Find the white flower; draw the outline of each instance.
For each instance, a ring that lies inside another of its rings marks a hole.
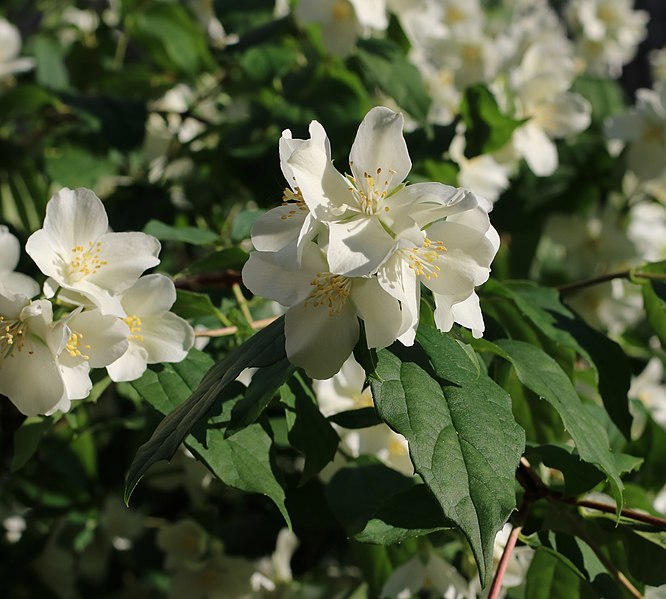
[[[257,563],[257,571],[252,575],[251,580],[252,588],[255,593],[264,590],[271,592],[275,591],[278,585],[286,585],[292,582],[291,558],[298,547],[299,541],[295,534],[285,527],[279,531],[277,538],[275,550],[269,558],[264,558]]]
[[[287,161],[303,200],[315,218],[325,224],[328,230],[327,260],[330,272],[347,276],[364,276],[373,274],[395,249],[395,232],[419,223],[423,226],[450,213],[452,204],[458,202],[465,192],[444,185],[420,183],[406,186],[402,184],[412,166],[402,132],[404,117],[385,107],[376,107],[369,111],[360,126],[350,152],[351,177],[343,177],[333,166],[322,144],[313,138],[302,143],[293,151]]]
[[[161,528],[157,534],[157,546],[166,553],[165,566],[167,570],[175,569],[185,564],[193,564],[203,558],[208,548],[209,540],[207,532],[194,520],[188,518]]]
[[[369,347],[387,347],[401,334],[403,326],[402,315],[398,302],[381,288],[376,278],[349,277],[331,272],[318,246],[311,242],[306,242],[299,270],[287,270],[277,263],[274,253],[253,251],[242,272],[244,284],[254,293],[272,299],[289,308],[285,316],[286,353],[290,361],[305,370],[312,378],[325,379],[334,375],[350,355],[359,338],[359,317],[365,321],[366,337]]]
[[[46,300],[38,300],[30,303],[26,296],[0,292],[0,393],[8,397],[21,412],[28,416],[52,413],[59,409],[65,411],[69,408],[69,399],[65,382],[57,359],[68,343],[70,332],[64,322],[53,323],[52,304]],[[88,378],[86,373],[83,382]]]
[[[648,12],[633,9],[634,0],[570,0],[566,10],[566,15],[576,34],[578,52],[587,64],[588,70],[600,74],[609,74],[613,76],[619,76],[622,66],[632,59],[639,44],[647,35]]]
[[[408,444],[405,438],[391,429],[385,423],[370,427],[350,430],[336,426],[345,453],[353,457],[364,455],[374,455],[390,467],[408,476],[413,476],[414,470],[409,454]],[[313,380],[313,387],[321,412],[326,416],[346,411],[373,406],[374,404],[370,387],[365,387],[365,372],[352,355],[344,363],[337,374],[326,380]],[[329,479],[341,464],[334,462],[322,473],[325,479]]]
[[[591,104],[580,95],[567,91],[573,79],[574,69],[568,41],[558,36],[547,36],[544,40],[535,43],[527,49],[520,64],[512,73],[511,83],[516,96],[517,118],[528,119],[526,123],[515,130],[512,139],[513,146],[526,161],[532,172],[539,176],[550,176],[558,166],[557,148],[551,139],[567,137],[577,134],[588,127],[591,121]],[[555,55],[559,57],[557,61],[550,60]]]
[[[629,397],[640,400],[650,412],[654,420],[666,428],[666,387],[664,380],[664,366],[660,359],[656,357],[652,357],[648,362],[643,371],[637,376],[633,378],[630,389],[628,393]]]
[[[14,271],[19,262],[20,254],[20,244],[17,238],[11,234],[6,226],[0,224],[0,284],[6,292],[21,294],[31,298],[39,293],[39,286],[36,281],[26,275]]]
[[[666,82],[662,81],[657,83],[654,90],[644,89],[638,90],[636,106],[624,114],[613,118],[607,123],[606,133],[610,138],[619,139],[628,142],[628,162],[629,166],[641,180],[649,180],[661,176],[666,166]]]
[[[641,202],[633,205],[630,210],[627,234],[636,247],[640,258],[644,260],[653,262],[666,260],[666,206],[661,204]]]
[[[176,299],[175,286],[169,278],[160,274],[153,274],[142,277],[129,289],[120,294],[119,300],[123,310],[123,319],[129,328],[128,349],[123,355],[106,367],[111,379],[117,382],[134,380],[140,377],[146,369],[147,365],[162,362],[178,362],[183,360],[194,343],[194,332],[191,326],[183,319],[169,311]]]
[[[420,294],[420,282],[433,291],[436,307],[434,316],[437,327],[444,332],[449,331],[455,321],[472,329],[474,337],[480,337],[484,329],[483,319],[474,289],[489,279],[490,265],[499,247],[499,237],[495,229],[491,226],[488,213],[493,206],[487,201],[468,192],[461,195],[447,207],[449,212],[445,219],[432,224],[425,230],[415,227],[399,232],[397,249],[378,272],[378,279],[382,287],[400,301],[403,311],[411,316],[410,326],[398,340],[408,345],[413,343],[419,320]]]
[[[0,80],[12,74],[29,70],[33,68],[35,64],[34,59],[30,58],[18,58],[21,48],[21,39],[20,34],[17,28],[5,19],[0,17]]]
[[[384,585],[381,592],[382,599],[409,599],[414,596],[418,596],[421,591],[429,592],[429,596],[443,597],[445,599],[463,599],[468,596],[468,586],[467,582],[452,565],[445,561],[431,550],[427,556],[416,555],[400,566],[396,568]]]
[[[102,203],[92,191],[81,188],[74,190],[64,188],[54,195],[48,203],[43,228],[32,234],[26,243],[26,250],[44,274],[52,279],[47,288],[59,287],[80,293],[99,306],[103,313],[122,315],[122,307],[116,294],[123,291],[134,284],[143,271],[158,264],[159,242],[153,237],[139,232],[109,233],[107,216]]]
[[[384,31],[388,25],[388,19],[386,13],[385,0],[301,0],[296,9],[296,16],[304,22],[319,22],[322,26],[322,35],[325,47],[332,53],[342,56],[347,55],[353,48],[358,38],[366,35],[372,30]]]

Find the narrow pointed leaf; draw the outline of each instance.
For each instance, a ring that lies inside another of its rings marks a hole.
[[[206,416],[227,385],[236,379],[245,368],[269,366],[285,357],[284,334],[284,320],[280,318],[264,329],[260,331],[218,363],[211,367],[186,401],[179,405],[162,420],[149,440],[140,447],[129,469],[125,489],[125,499],[127,503],[134,489],[143,475],[151,465],[160,460],[171,458],[180,444],[196,424]]]
[[[566,429],[574,441],[581,459],[597,466],[607,475],[617,503],[618,516],[623,504],[622,483],[615,459],[610,450],[607,433],[603,426],[591,416],[584,406],[570,380],[555,361],[539,348],[523,342],[514,340],[498,340],[495,345],[500,349],[500,355],[512,363],[521,382],[528,388],[551,404],[558,412]]]

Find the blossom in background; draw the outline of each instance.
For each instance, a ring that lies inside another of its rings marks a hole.
[[[21,37],[17,28],[5,19],[0,17],[0,81],[10,75],[26,71],[32,69],[35,65],[34,59],[30,58],[19,58],[21,47]]]
[[[630,169],[642,180],[647,180],[656,178],[663,174],[666,167],[666,82],[658,82],[653,90],[649,89],[641,89],[637,91],[637,99],[635,107],[631,108],[627,113],[614,117],[608,121],[606,128],[606,135],[612,139],[618,139],[626,142],[628,146],[628,161]]]
[[[637,376],[633,377],[630,389],[627,395],[631,398],[640,400],[645,406],[650,413],[653,419],[662,426],[666,428],[666,385],[664,379],[664,366],[661,360],[657,357],[652,357],[648,362],[642,372]]]
[[[112,380],[117,382],[134,380],[140,377],[146,369],[147,365],[162,362],[179,362],[183,360],[194,343],[194,331],[188,322],[169,311],[176,299],[175,286],[169,278],[160,274],[153,274],[142,277],[130,288],[120,294],[119,300],[123,310],[122,322],[126,323],[128,330],[128,346],[126,351],[113,362],[107,365],[107,370]]]
[[[42,272],[50,278],[46,288],[54,291],[58,286],[81,294],[97,305],[104,314],[125,315],[117,294],[134,284],[143,271],[158,264],[159,242],[153,237],[140,232],[109,233],[107,216],[101,200],[90,190],[81,188],[73,190],[65,188],[54,195],[47,205],[43,228],[32,234],[27,241],[26,250]]]
[[[641,259],[652,262],[666,260],[666,206],[656,203],[639,202],[631,207],[629,215],[629,223],[627,229],[627,235],[630,241],[634,244]]]
[[[578,55],[583,60],[588,71],[601,75],[619,76],[623,65],[632,59],[639,44],[647,35],[648,12],[640,10],[634,10],[634,0],[570,0],[565,12],[566,17],[573,31]]]
[[[463,599],[470,596],[468,592],[468,583],[453,566],[443,559],[430,549],[425,556],[419,553],[395,569],[384,585],[380,595],[381,599],[408,599],[415,596],[420,596],[420,592],[426,592],[428,596],[439,597],[446,599]]]
[[[17,266],[20,258],[20,244],[18,239],[10,232],[6,226],[0,224],[0,284],[6,292],[21,294],[31,298],[37,295],[40,289],[38,283],[28,276],[14,271]]]
[[[296,16],[302,21],[306,23],[316,22],[321,24],[324,46],[334,54],[344,56],[350,53],[359,37],[367,37],[370,31],[384,31],[388,26],[388,20],[385,0],[300,0],[296,9]]]
[[[374,455],[390,467],[408,476],[412,476],[414,472],[406,439],[391,429],[385,423],[370,427],[350,430],[335,425],[345,453],[353,457],[364,455]],[[371,389],[365,386],[365,372],[352,355],[344,363],[337,374],[327,380],[313,380],[313,387],[321,412],[326,416],[357,409],[374,406]],[[335,461],[322,472],[323,478],[330,478],[343,463]]]
[[[526,119],[525,123],[515,130],[512,137],[513,147],[537,176],[550,176],[558,167],[558,154],[553,139],[568,137],[587,129],[591,121],[591,104],[579,94],[568,92],[575,74],[570,45],[566,38],[551,34],[534,43],[524,52],[521,62],[511,73],[510,85],[515,96],[513,100],[516,105],[516,119]],[[551,60],[552,56],[558,56],[558,61]]]

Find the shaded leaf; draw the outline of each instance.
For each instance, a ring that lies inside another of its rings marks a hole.
[[[144,233],[151,235],[161,240],[178,241],[196,245],[204,245],[213,243],[219,240],[219,235],[212,231],[207,229],[202,229],[195,227],[177,227],[169,225],[158,220],[153,219],[146,224],[143,230]]]

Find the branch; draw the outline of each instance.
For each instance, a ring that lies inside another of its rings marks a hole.
[[[599,276],[561,285],[555,288],[561,293],[565,294],[569,293],[598,284],[610,281],[616,279],[624,279],[641,278],[651,280],[666,280],[666,275],[658,273],[640,272],[632,272],[632,270],[627,270]]]
[[[202,331],[196,331],[194,336],[203,337],[216,337],[227,336],[235,334],[238,332],[238,327],[234,326],[215,329],[210,329]],[[258,330],[266,327],[279,317],[270,317],[265,319],[254,321],[250,325],[253,330]]]

